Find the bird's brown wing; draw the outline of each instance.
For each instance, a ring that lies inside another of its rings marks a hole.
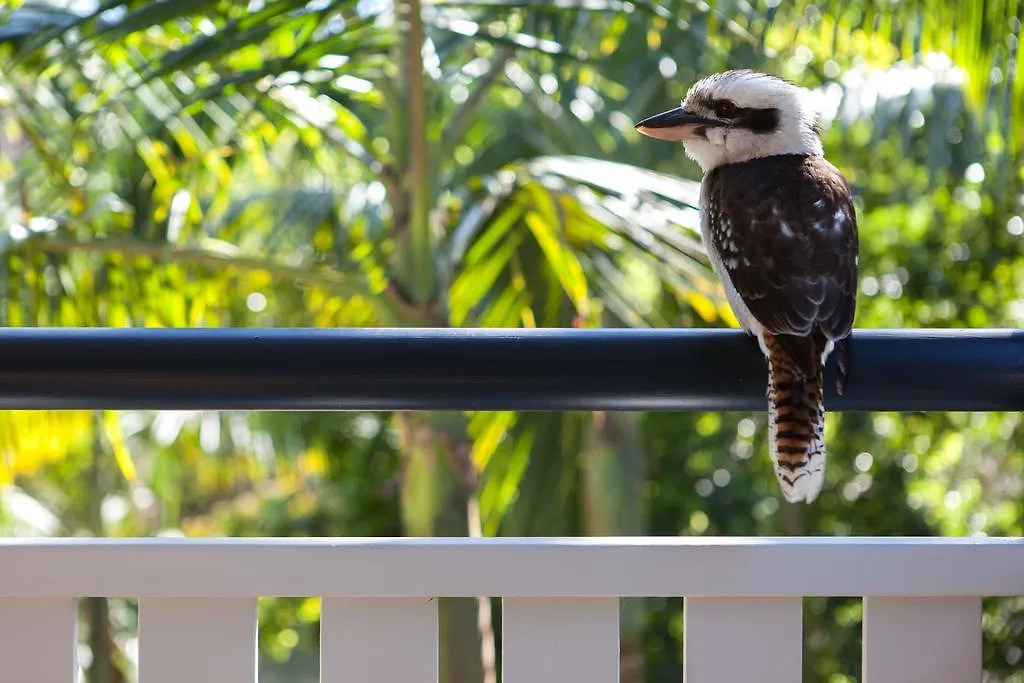
[[[849,188],[841,173],[821,157],[788,155],[726,165],[713,170],[709,185],[710,235],[733,285],[756,320],[770,333],[805,338],[817,333],[835,342],[848,336],[852,328],[856,298],[858,242],[856,217]]]

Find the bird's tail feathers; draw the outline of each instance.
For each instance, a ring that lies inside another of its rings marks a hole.
[[[769,407],[769,438],[771,458],[784,497],[791,502],[812,502],[819,494],[823,485],[826,455],[824,439],[823,372],[823,357],[827,341],[817,336],[801,338],[764,333],[764,347],[768,353],[769,373],[768,399]]]

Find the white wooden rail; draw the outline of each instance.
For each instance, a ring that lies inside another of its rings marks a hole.
[[[503,683],[615,683],[618,679],[618,597],[685,596],[684,671],[686,683],[795,683],[801,680],[801,598],[805,596],[864,596],[863,683],[968,683],[981,681],[981,596],[1024,596],[1024,539],[995,539],[539,538],[527,539],[263,539],[0,540],[0,682],[71,683],[76,679],[76,598],[94,596],[139,598],[139,683],[253,683],[256,679],[256,598],[263,596],[321,596],[321,677],[322,683],[437,682],[437,596],[500,596],[503,600]]]

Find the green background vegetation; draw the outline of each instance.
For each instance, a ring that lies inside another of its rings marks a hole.
[[[695,207],[698,170],[676,147],[639,138],[631,123],[672,106],[697,77],[726,68],[753,67],[782,75],[818,92],[826,116],[825,151],[854,187],[862,227],[858,327],[1019,327],[1024,320],[1022,185],[1024,73],[1017,63],[1023,6],[1018,0],[957,1],[601,0],[376,0],[185,0],[34,3],[15,0],[0,6],[0,324],[11,326],[199,326],[702,327],[734,324],[698,244]],[[764,414],[455,414],[313,414],[0,412],[1,530],[8,534],[127,536],[177,532],[189,535],[1021,535],[1024,513],[1020,414],[830,414],[827,427],[830,457],[826,491],[811,507],[782,505],[766,454]],[[623,603],[623,682],[680,680],[681,600],[644,600]],[[861,601],[814,597],[805,608],[805,678],[812,683],[859,679]],[[260,644],[266,675],[316,676],[318,600],[261,600]],[[136,611],[131,601],[86,600],[82,607],[90,682],[134,680]],[[443,682],[493,681],[482,659],[475,601],[441,601]],[[1024,681],[1024,599],[986,601],[984,652],[989,681]]]

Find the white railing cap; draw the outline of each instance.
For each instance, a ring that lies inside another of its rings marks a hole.
[[[0,539],[0,597],[225,597],[270,596],[389,597],[450,596],[1024,596],[1024,538],[724,538],[632,537],[622,538],[348,538],[292,539],[268,538]]]

